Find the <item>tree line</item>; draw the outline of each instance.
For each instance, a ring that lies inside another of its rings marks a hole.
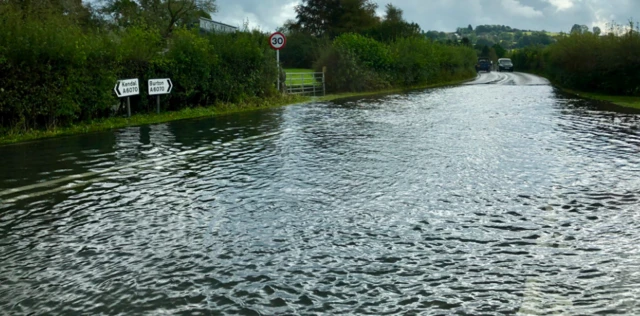
[[[510,55],[516,68],[537,73],[547,76],[555,83],[567,88],[616,95],[623,95],[640,96],[640,58],[638,54],[640,50],[640,34],[637,23],[630,22],[628,27],[617,25],[611,26],[606,35],[600,35],[598,31],[589,33],[588,28],[577,26],[569,35],[559,38],[557,42],[548,46],[532,46],[512,51]]]
[[[211,0],[112,0],[90,3],[77,0],[0,0],[0,97],[0,133],[13,133],[36,129],[50,129],[112,116],[120,101],[112,90],[118,79],[139,78],[142,95],[131,97],[132,113],[146,113],[155,110],[155,100],[146,96],[148,78],[171,78],[174,85],[171,95],[162,95],[163,110],[173,110],[225,102],[241,103],[254,98],[263,98],[276,95],[275,82],[278,74],[275,62],[275,52],[269,48],[267,35],[257,31],[246,31],[233,33],[200,33],[196,20],[215,10],[215,2]]]
[[[457,43],[438,43],[430,40],[423,35],[420,27],[416,23],[406,21],[403,16],[403,10],[391,4],[386,4],[383,17],[376,16],[377,4],[369,0],[304,0],[295,7],[296,19],[287,21],[279,30],[287,35],[287,47],[281,53],[281,60],[286,67],[299,68],[314,68],[317,72],[326,69],[327,88],[333,91],[361,91],[402,86],[414,86],[453,80],[472,76],[474,72],[473,67],[476,61],[476,55],[471,47]]]
[[[208,18],[216,9],[215,0],[100,0],[89,2],[78,0],[0,0],[0,133],[22,132],[33,129],[49,129],[113,116],[120,101],[112,90],[118,79],[139,78],[141,91],[147,91],[146,80],[154,78],[171,78],[174,85],[171,94],[162,96],[163,110],[174,110],[223,102],[239,102],[278,95],[275,85],[279,72],[274,62],[276,52],[268,47],[268,34],[245,27],[242,31],[233,33],[204,33],[199,30],[198,18]],[[433,43],[422,36],[418,25],[404,20],[401,9],[389,4],[383,17],[376,17],[377,4],[369,0],[305,0],[296,7],[297,19],[287,22],[282,28],[289,37],[282,55],[285,65],[321,69],[326,67],[328,91],[359,91],[389,87],[418,85],[471,76],[476,56],[471,48],[454,45]],[[154,100],[143,94],[131,98],[131,109],[134,114],[154,111]]]

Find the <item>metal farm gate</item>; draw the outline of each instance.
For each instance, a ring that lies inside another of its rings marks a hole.
[[[286,72],[285,88],[285,92],[289,94],[310,95],[316,96],[319,95],[324,96],[326,95],[325,80],[325,76],[324,72]]]

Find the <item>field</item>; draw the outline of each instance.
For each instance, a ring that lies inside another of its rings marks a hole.
[[[306,85],[310,85],[314,83],[314,76],[310,73],[315,72],[311,69],[294,68],[284,69],[286,76],[286,84],[289,85],[295,84],[296,85],[304,84]]]

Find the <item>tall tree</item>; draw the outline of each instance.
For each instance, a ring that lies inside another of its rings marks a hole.
[[[395,23],[404,22],[403,15],[403,10],[389,3],[385,6],[385,10],[384,21],[389,22]]]
[[[403,10],[388,3],[385,8],[385,13],[382,22],[377,25],[368,32],[369,35],[378,40],[387,42],[395,40],[399,38],[403,38],[421,35],[421,28],[415,23],[408,23],[403,17]]]
[[[370,28],[380,22],[375,13],[378,5],[370,0],[303,0],[301,4],[297,5],[295,9],[297,16],[297,20],[294,27],[299,30],[317,37],[327,36],[332,38],[344,32],[355,32],[359,33]]]
[[[25,16],[30,16],[43,17],[47,15],[61,15],[80,24],[86,24],[92,17],[93,12],[90,3],[83,4],[81,0],[0,0],[0,5],[6,4],[17,9]]]
[[[601,30],[600,27],[596,26],[594,26],[593,29],[593,34],[596,34],[594,35],[599,36],[601,34]]]
[[[162,31],[165,36],[169,36],[176,27],[196,23],[199,17],[210,17],[210,13],[216,12],[217,8],[214,0],[104,0],[103,12],[111,16],[118,23],[128,23],[141,20],[149,25],[157,27]]]
[[[573,34],[584,34],[588,32],[589,30],[589,29],[586,25],[582,25],[574,24],[571,29],[570,33]]]
[[[492,46],[492,49],[495,51],[497,58],[501,58],[505,57],[507,52],[505,48],[504,48],[499,44],[497,43]]]

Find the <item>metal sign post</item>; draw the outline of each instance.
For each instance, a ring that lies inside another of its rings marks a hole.
[[[173,86],[171,80],[168,78],[161,79],[148,79],[148,91],[149,95],[157,95],[157,113],[161,112],[160,111],[160,94],[169,94]]]
[[[283,48],[286,44],[286,38],[284,34],[280,32],[274,32],[269,38],[269,42],[271,47],[275,50],[276,50],[277,64],[278,73],[277,74],[277,88],[279,92],[280,90],[280,74],[281,70],[279,64],[279,50]]]
[[[127,109],[128,117],[131,117],[130,100],[130,96],[139,94],[139,88],[138,79],[137,78],[133,79],[118,80],[114,88],[114,91],[118,97],[127,97]]]

